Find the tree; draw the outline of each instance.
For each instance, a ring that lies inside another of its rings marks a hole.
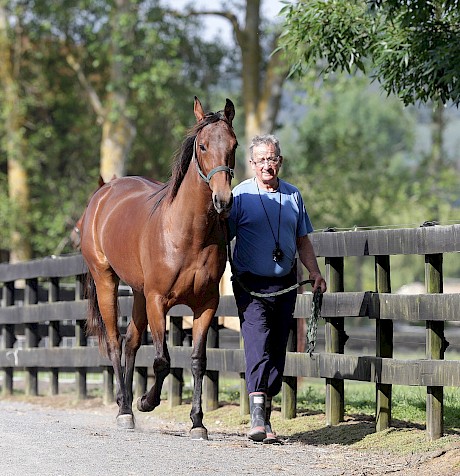
[[[16,1],[8,1],[6,17],[21,35],[20,42],[9,27],[8,38],[11,48],[0,50],[3,55],[21,51],[23,56],[14,55],[15,60],[21,60],[15,67],[14,86],[21,100],[20,108],[13,111],[21,112],[20,131],[23,150],[27,151],[21,164],[27,174],[25,182],[28,188],[27,207],[19,216],[18,224],[30,222],[30,227],[24,234],[22,227],[18,236],[30,240],[33,256],[41,256],[61,251],[71,227],[83,210],[88,198],[97,186],[100,164],[102,128],[105,119],[97,115],[89,94],[93,91],[103,108],[114,105],[106,119],[117,125],[120,102],[112,101],[114,82],[111,76],[110,17],[107,13],[112,2],[108,0],[72,2]],[[208,107],[214,86],[220,77],[217,72],[223,56],[222,45],[207,44],[184,20],[166,18],[156,2],[150,0],[139,6],[132,39],[124,44],[119,37],[119,44],[123,51],[117,55],[125,75],[120,88],[126,92],[126,103],[120,113],[136,127],[136,137],[130,148],[125,165],[127,173],[151,176],[166,181],[170,174],[171,160],[192,121],[190,115],[194,95],[198,95]],[[8,180],[7,157],[7,127],[12,122],[0,121],[0,249],[11,249],[12,243],[8,236],[14,218],[18,216],[5,199]],[[0,101],[2,116],[7,110],[5,82],[0,81]],[[76,75],[67,60],[72,57],[81,67],[81,74]],[[1,61],[0,74],[4,74],[6,61]],[[12,7],[27,5],[27,15],[21,9]],[[14,39],[22,49],[12,49]],[[14,147],[11,152],[16,154],[22,150]],[[81,87],[86,79],[89,89]]]
[[[397,222],[414,203],[410,198],[408,177],[413,173],[412,153],[414,130],[414,120],[395,98],[384,100],[379,93],[366,87],[366,78],[351,78],[342,76],[319,88],[315,101],[308,101],[308,112],[298,126],[296,137],[292,137],[293,125],[288,123],[280,133],[283,145],[283,153],[286,157],[283,174],[297,184],[301,190],[316,228],[351,228],[355,226],[380,226]]]
[[[247,0],[243,2],[232,2],[232,9],[227,2],[226,8],[205,10],[187,9],[185,15],[217,15],[229,21],[235,35],[235,39],[241,54],[241,69],[239,73],[242,84],[242,94],[245,123],[244,128],[244,134],[247,142],[255,135],[263,133],[271,133],[275,129],[277,116],[279,111],[283,84],[290,68],[277,48],[280,31],[275,27],[263,24],[261,13],[261,0]],[[246,147],[245,176],[251,176],[252,172],[249,164],[249,152]],[[239,18],[238,12],[244,12],[244,23]]]
[[[158,105],[157,113],[159,130],[155,137],[167,141],[169,132],[164,130],[166,113],[171,111],[171,119],[176,121],[181,114],[177,112],[177,102],[188,94],[188,101],[201,91],[196,88],[198,82],[191,79],[200,66],[204,73],[219,64],[222,56],[220,48],[206,49],[206,43],[201,41],[184,26],[184,21],[168,21],[157,0],[146,0],[142,2],[131,0],[81,0],[69,8],[66,0],[61,0],[61,9],[42,0],[36,0],[36,11],[41,21],[42,30],[61,42],[66,61],[75,73],[93,109],[102,130],[100,149],[100,172],[106,182],[114,176],[125,175],[129,167],[132,146],[145,108],[149,108],[150,117]],[[194,42],[201,55],[201,65],[196,64],[187,71],[189,55],[188,44]],[[173,135],[177,138],[177,127]]]
[[[456,0],[332,0],[302,0],[285,7],[286,20],[281,44],[293,60],[292,72],[301,73],[320,62],[323,74],[335,71],[370,71],[373,78],[377,80],[388,94],[395,93],[406,105],[431,101],[452,102],[458,106],[460,99],[460,67],[458,61],[460,53],[460,2]]]
[[[25,108],[18,82],[21,66],[23,51],[23,38],[21,34],[21,23],[16,24],[16,32],[12,32],[9,24],[6,0],[0,0],[0,84],[3,91],[1,116],[5,124],[4,137],[4,148],[7,158],[8,196],[10,228],[10,261],[13,262],[30,259],[31,253],[29,226],[29,193],[28,174],[26,164],[26,144],[24,139]]]

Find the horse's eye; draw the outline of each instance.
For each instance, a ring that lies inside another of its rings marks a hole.
[[[205,152],[206,150],[206,146],[205,148],[204,144],[199,144],[199,146],[201,150],[201,151]]]

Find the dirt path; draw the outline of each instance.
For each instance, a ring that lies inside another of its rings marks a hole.
[[[31,475],[64,476],[71,475],[92,476],[118,474],[125,476],[154,475],[168,476],[217,475],[288,475],[329,476],[348,475],[352,476],[393,475],[415,476],[460,475],[460,449],[438,454],[394,458],[385,453],[361,452],[338,445],[319,446],[287,441],[282,445],[265,445],[249,442],[241,431],[210,428],[210,439],[206,441],[192,441],[188,436],[189,426],[183,423],[174,423],[157,418],[154,412],[150,414],[136,413],[136,431],[119,431],[115,428],[114,417],[116,413],[115,406],[103,406],[94,402],[83,403],[77,407],[64,408],[58,400],[41,400],[41,405],[10,399],[0,401],[0,474],[4,476]]]

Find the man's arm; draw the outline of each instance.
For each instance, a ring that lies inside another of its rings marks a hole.
[[[327,286],[325,281],[321,274],[313,247],[313,246],[307,234],[297,238],[297,247],[300,259],[303,264],[307,269],[309,273],[309,278],[314,280],[313,293],[318,287],[322,293],[326,292]]]

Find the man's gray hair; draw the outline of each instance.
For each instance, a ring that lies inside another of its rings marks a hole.
[[[271,134],[266,134],[264,135],[260,135],[254,136],[251,142],[249,147],[251,160],[253,160],[253,148],[260,145],[273,145],[275,149],[275,155],[277,156],[281,155],[279,141],[277,137]]]

